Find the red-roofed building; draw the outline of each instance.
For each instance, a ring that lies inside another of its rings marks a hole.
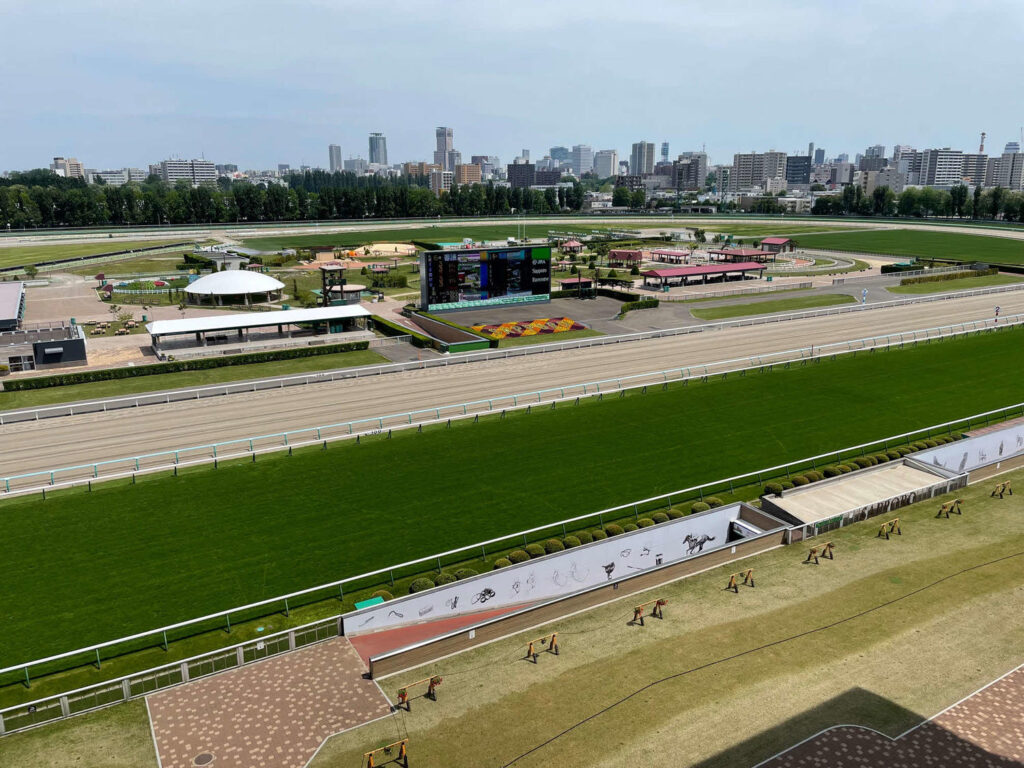
[[[642,261],[642,251],[638,250],[632,250],[614,249],[609,251],[608,258],[608,265],[613,266],[630,267],[636,265],[638,266]]]
[[[583,244],[576,240],[569,240],[561,244],[560,247],[561,252],[567,254],[578,254],[582,252],[583,248]]]
[[[767,267],[763,264],[752,262],[740,262],[738,263],[720,264],[648,270],[643,273],[644,286],[649,288],[653,287],[678,286],[689,284],[690,282],[705,283],[718,279],[724,282],[732,279],[745,280],[752,272],[755,279],[759,277]]]
[[[761,244],[761,250],[766,252],[777,253],[791,251],[795,249],[795,244],[790,238],[780,237],[771,237],[762,239]]]
[[[770,259],[774,261],[774,254],[754,248],[723,248],[721,249],[713,249],[708,251],[708,257],[710,261],[729,262],[736,262],[749,261],[764,262]]]

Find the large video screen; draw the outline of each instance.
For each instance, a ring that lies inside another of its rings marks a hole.
[[[421,303],[423,308],[429,311],[455,310],[479,306],[543,302],[550,301],[551,269],[551,247],[518,247],[493,249],[461,249],[425,252],[421,257]]]

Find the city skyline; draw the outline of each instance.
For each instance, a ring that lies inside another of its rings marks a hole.
[[[7,103],[16,105],[0,128],[0,170],[44,167],[57,155],[78,157],[91,168],[140,166],[170,157],[199,158],[251,168],[272,168],[281,163],[327,167],[326,145],[337,144],[345,157],[365,156],[367,134],[378,130],[388,137],[390,162],[432,160],[432,128],[452,126],[461,152],[513,159],[525,145],[539,158],[550,146],[584,144],[626,157],[638,137],[679,150],[706,149],[712,162],[727,163],[734,153],[774,149],[790,152],[813,141],[829,153],[855,153],[876,143],[971,149],[984,129],[993,148],[1018,139],[1024,117],[997,78],[976,77],[971,67],[950,67],[938,39],[986,38],[986,70],[1013,72],[1024,7],[1001,0],[981,4],[981,12],[965,15],[952,3],[857,4],[781,2],[765,7],[739,1],[716,6],[655,2],[642,17],[613,3],[544,5],[531,0],[510,9],[449,2],[440,16],[435,3],[404,3],[400,13],[381,15],[362,5],[301,2],[285,8],[250,6],[231,0],[212,7],[188,0],[173,7],[148,9],[146,23],[103,0],[59,3],[63,24],[52,26],[50,11],[5,2],[6,49],[11,60],[28,60],[30,46],[47,39],[49,53],[32,66],[0,75]],[[685,34],[691,59],[709,64],[677,103],[665,99],[666,78],[641,76],[586,42],[607,35],[629,39],[642,33],[647,51],[674,44]],[[460,67],[457,58],[428,56],[414,41],[426,36],[483,43],[488,54]],[[768,39],[779,59],[809,62],[797,79],[762,77]],[[173,46],[95,46],[96,38],[141,39],[154,27],[176,30]],[[894,65],[914,88],[901,90],[896,109],[851,108],[860,100],[880,107]],[[975,109],[949,110],[948,92],[971,92]],[[580,56],[565,56],[566,38],[551,31],[574,28]],[[551,111],[565,87],[573,90],[572,109]],[[317,50],[316,67],[309,68],[308,50]]]

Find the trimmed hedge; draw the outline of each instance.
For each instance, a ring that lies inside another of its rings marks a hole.
[[[660,300],[655,298],[648,298],[637,301],[629,301],[621,305],[619,313],[620,317],[631,311],[653,308],[657,308],[660,304]]]
[[[651,515],[651,519],[656,523],[661,523],[668,522],[670,518],[669,518],[667,514],[663,512],[657,512]]]
[[[804,476],[811,482],[815,482],[820,481],[823,477],[822,473],[816,470],[813,470],[804,472]]]
[[[650,518],[640,518],[637,522],[637,526],[640,528],[645,528],[654,526],[656,524],[654,520]]]
[[[823,469],[822,473],[825,478],[829,478],[838,476],[843,473],[835,466],[828,466]]]
[[[543,546],[546,553],[549,554],[560,552],[564,550],[565,548],[561,541],[557,539],[549,539],[544,542]]]
[[[532,558],[537,558],[545,555],[544,547],[536,543],[531,543],[524,548],[526,553]]]
[[[892,460],[896,460],[901,459],[902,455],[899,451],[895,450],[889,450],[886,455],[887,455],[888,459]]]
[[[624,529],[620,525],[614,524],[609,524],[604,527],[604,532],[610,537],[620,535],[624,533]]]
[[[510,560],[506,558],[500,558],[495,561],[493,568],[495,570],[511,566],[512,564]]]
[[[371,594],[371,598],[380,597],[386,601],[393,599],[393,595],[389,591],[385,590],[377,590]]]
[[[942,273],[934,275],[927,275],[900,279],[900,286],[902,286],[925,283],[950,281],[972,277],[979,277],[999,274],[999,270],[994,268],[989,269]]]
[[[577,547],[581,545],[581,541],[578,537],[573,535],[569,535],[562,539],[562,543],[566,549],[570,548]]]
[[[723,506],[724,502],[720,498],[713,496],[709,496],[703,499],[711,508],[715,508]]]
[[[789,480],[784,480],[780,482],[780,484],[784,491],[793,489],[795,487],[794,483]]]
[[[453,583],[457,581],[456,575],[446,572],[440,572],[434,579],[435,584],[439,586]]]
[[[608,534],[604,530],[600,529],[596,529],[592,531],[591,530],[591,534],[593,541],[597,541],[604,540],[608,538]]]
[[[409,593],[416,593],[433,588],[436,584],[431,580],[423,576],[412,581],[409,587]]]
[[[455,575],[457,580],[462,580],[470,578],[477,575],[477,571],[473,569],[469,568],[462,568],[455,571]]]
[[[579,541],[581,545],[586,544],[592,543],[594,539],[590,532],[586,531],[582,531],[575,534],[575,536]]]
[[[692,505],[691,509],[691,513],[697,513],[706,511],[710,509],[710,507],[707,503],[703,502],[697,502]]]
[[[627,533],[635,531],[639,529],[638,525],[634,523],[626,523],[623,527],[623,532]]]
[[[687,514],[682,510],[674,507],[669,509],[666,513],[671,520],[679,519],[685,516]]]
[[[790,479],[795,487],[805,486],[811,482],[806,476],[802,475],[795,475]]]
[[[51,387],[178,372],[268,362],[369,349],[369,341],[340,344],[271,351],[213,358],[204,358],[147,365],[77,372],[15,380],[3,383],[5,391],[16,391],[42,389]]]
[[[877,463],[885,463],[889,461],[889,457],[883,453],[873,455],[873,457]]]
[[[531,559],[529,554],[523,549],[517,549],[510,552],[507,557],[512,563],[518,563],[525,562]]]
[[[782,494],[783,489],[781,483],[775,482],[769,482],[764,485],[763,490],[764,491],[763,495],[773,495],[777,496]]]

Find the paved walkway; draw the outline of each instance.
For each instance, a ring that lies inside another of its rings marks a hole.
[[[1024,667],[1018,669],[896,739],[891,739],[873,730],[852,726],[841,726],[822,733],[763,764],[763,768],[810,768],[817,765],[838,768],[912,768],[923,766],[972,768],[976,766],[1019,766],[1024,763]]]
[[[323,741],[330,736],[390,713],[390,705],[374,682],[363,678],[366,668],[346,638],[337,638],[148,696],[147,700],[161,768],[191,768],[196,765],[209,765],[215,768],[303,768]]]

